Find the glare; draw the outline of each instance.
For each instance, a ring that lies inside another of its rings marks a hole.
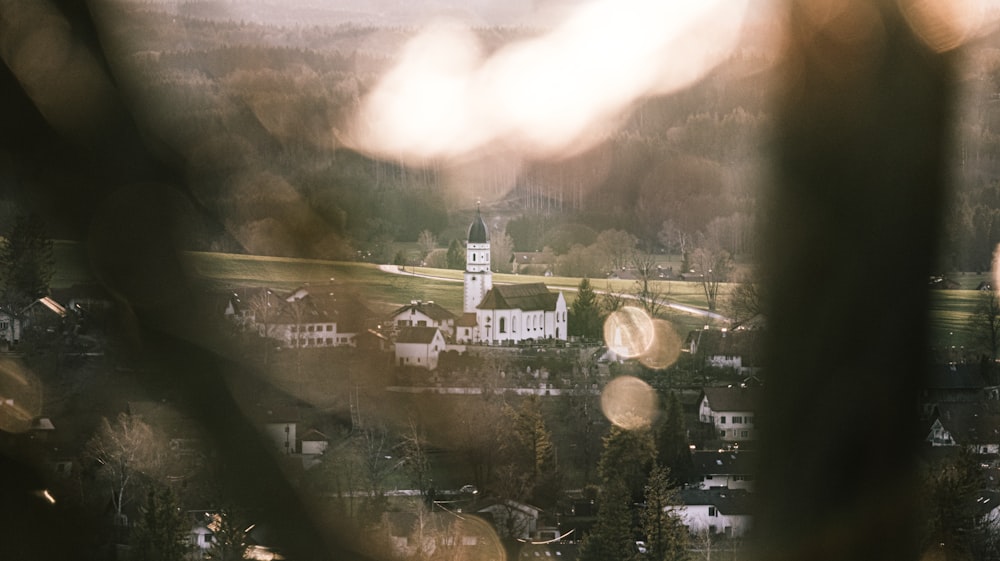
[[[995,3],[972,0],[900,0],[900,8],[911,28],[929,47],[938,52],[945,52],[955,49],[968,41],[985,33],[991,25],[995,23],[997,15]]]
[[[746,1],[666,2],[651,0],[608,1],[596,0],[570,10],[565,20],[540,36],[515,42],[484,58],[472,33],[452,23],[437,23],[426,28],[404,48],[398,63],[367,96],[345,142],[369,153],[419,163],[431,158],[461,159],[500,147],[515,148],[533,156],[568,156],[590,147],[604,133],[611,132],[634,103],[644,97],[671,92],[693,83],[726,57],[736,43],[746,7]]]
[[[621,376],[610,381],[603,390],[601,396],[601,409],[606,418],[615,425],[627,430],[635,430],[651,426],[659,412],[657,395],[654,389],[645,382],[632,376]]]
[[[648,368],[656,370],[667,368],[677,360],[681,351],[682,341],[676,331],[670,323],[664,320],[654,319],[652,323],[654,336],[652,343],[643,354],[638,357],[639,361]]]
[[[610,314],[604,324],[604,336],[605,344],[613,353],[623,358],[634,358],[646,352],[654,340],[654,328],[652,319],[645,311],[637,307],[627,306]]]

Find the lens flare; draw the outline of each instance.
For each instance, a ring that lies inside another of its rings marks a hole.
[[[16,359],[0,359],[0,430],[16,433],[29,430],[34,419],[40,414],[42,405],[42,386],[33,372]]]
[[[601,396],[601,409],[606,418],[615,425],[627,430],[635,430],[651,426],[659,411],[657,394],[653,388],[640,379],[630,376],[621,376],[608,383],[603,390]]]
[[[675,363],[681,351],[682,341],[670,323],[664,320],[654,319],[653,324],[654,338],[651,345],[637,359],[647,367],[655,370],[664,369]]]
[[[610,351],[623,358],[634,358],[640,356],[648,350],[654,339],[654,328],[652,319],[643,309],[631,306],[627,306],[610,314],[604,323],[604,341]]]
[[[656,0],[594,0],[571,8],[563,21],[539,36],[511,43],[484,57],[474,34],[452,23],[432,23],[404,48],[395,67],[387,73],[365,98],[360,111],[342,140],[348,145],[371,154],[418,164],[433,158],[460,160],[502,147],[518,149],[534,157],[567,157],[592,147],[603,134],[612,131],[634,103],[644,97],[677,91],[702,77],[728,56],[738,40],[747,1],[667,2]]]

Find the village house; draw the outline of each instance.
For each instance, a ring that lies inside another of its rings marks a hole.
[[[1000,414],[995,403],[987,402],[973,402],[969,403],[940,403],[935,406],[925,441],[933,447],[963,447],[973,453],[995,455],[1000,454]]]
[[[732,386],[728,387],[706,387],[702,391],[698,407],[699,421],[712,427],[716,438],[726,443],[737,443],[741,441],[751,441],[757,438],[754,419],[757,400],[757,390],[751,387]]]
[[[348,293],[341,294],[341,289],[332,285],[304,286],[290,292],[284,292],[268,288],[232,293],[227,301],[224,313],[239,329],[255,329],[260,336],[276,340],[286,347],[305,348],[355,346],[358,333],[365,331],[365,323],[371,314],[357,299]]]
[[[694,483],[701,489],[739,489],[749,491],[753,490],[755,475],[755,452],[746,450],[725,450],[721,451],[692,451],[693,474],[695,479]]]
[[[445,340],[439,329],[435,327],[406,327],[400,330],[395,343],[395,354],[397,366],[413,366],[433,370],[437,368],[440,353],[445,350],[446,344]]]
[[[742,537],[750,531],[752,524],[752,513],[750,496],[746,491],[727,489],[704,490],[696,489],[681,489],[680,494],[682,504],[672,507],[691,534],[721,534],[727,537]]]
[[[710,367],[731,369],[744,376],[757,375],[761,369],[761,353],[763,332],[759,330],[715,330],[706,328],[706,329],[691,331],[688,336],[683,349],[703,360],[705,365]]]
[[[448,340],[455,336],[455,315],[443,307],[431,301],[425,302],[418,300],[414,300],[390,313],[385,322],[390,331],[395,331],[408,327],[433,327],[439,329]]]

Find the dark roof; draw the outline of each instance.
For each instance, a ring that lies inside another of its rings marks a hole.
[[[554,311],[560,294],[550,291],[544,283],[530,283],[526,284],[504,285],[494,286],[485,296],[482,303],[477,307],[480,309],[518,309],[528,311]]]
[[[760,359],[764,332],[760,330],[731,330],[727,331],[717,330],[697,330],[689,333],[686,345],[689,349],[692,342],[696,344],[696,354],[703,357],[722,356],[741,356],[745,366],[760,365],[762,361]]]
[[[295,292],[305,295],[294,301],[282,301],[279,314],[270,321],[276,324],[297,324],[336,323],[338,332],[357,332],[363,330],[367,318],[371,316],[371,311],[364,306],[356,295],[344,290],[317,289],[307,292],[305,288]],[[300,311],[296,312],[293,306],[301,306]],[[301,316],[296,315],[301,312]]]
[[[694,451],[692,455],[692,461],[695,472],[701,474],[752,474],[755,470],[756,457],[753,451]]]
[[[400,330],[396,343],[410,343],[429,344],[433,342],[435,335],[440,331],[434,327],[407,327]]]
[[[711,489],[707,490],[693,489],[682,489],[679,494],[683,504],[691,506],[698,505],[708,505],[715,506],[720,513],[727,515],[748,515],[753,513],[751,496],[746,490],[722,489]]]
[[[388,317],[394,318],[411,310],[415,310],[422,313],[436,321],[446,321],[455,319],[455,315],[443,307],[433,302],[428,302],[416,301],[401,307],[393,311]]]
[[[754,411],[756,407],[758,392],[753,388],[735,387],[707,387],[702,390],[702,395],[708,399],[708,402],[712,410],[717,412],[734,411]]]
[[[489,240],[488,230],[483,220],[479,209],[477,208],[475,217],[469,229],[468,243],[487,243]]]
[[[475,313],[468,312],[461,315],[456,322],[456,327],[475,327],[477,324],[477,317]]]
[[[927,389],[948,390],[960,390],[979,391],[985,387],[986,381],[982,375],[980,365],[975,365],[950,363],[952,364],[938,364],[933,366],[928,376],[926,385]]]
[[[1000,443],[1000,414],[986,403],[982,402],[972,403],[942,403],[937,405],[937,418],[958,444],[967,445]]]

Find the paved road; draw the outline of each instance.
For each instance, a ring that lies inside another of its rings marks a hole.
[[[715,321],[726,322],[731,322],[731,319],[715,312],[663,299],[661,304],[677,311],[708,318]],[[412,276],[450,282],[462,282],[461,279],[450,278],[405,270],[396,265],[379,265],[379,269],[387,273]],[[571,288],[563,287],[559,290],[576,291],[576,288]],[[632,299],[637,299],[632,295],[624,295],[625,298]],[[600,294],[604,291],[595,290],[596,293]]]

